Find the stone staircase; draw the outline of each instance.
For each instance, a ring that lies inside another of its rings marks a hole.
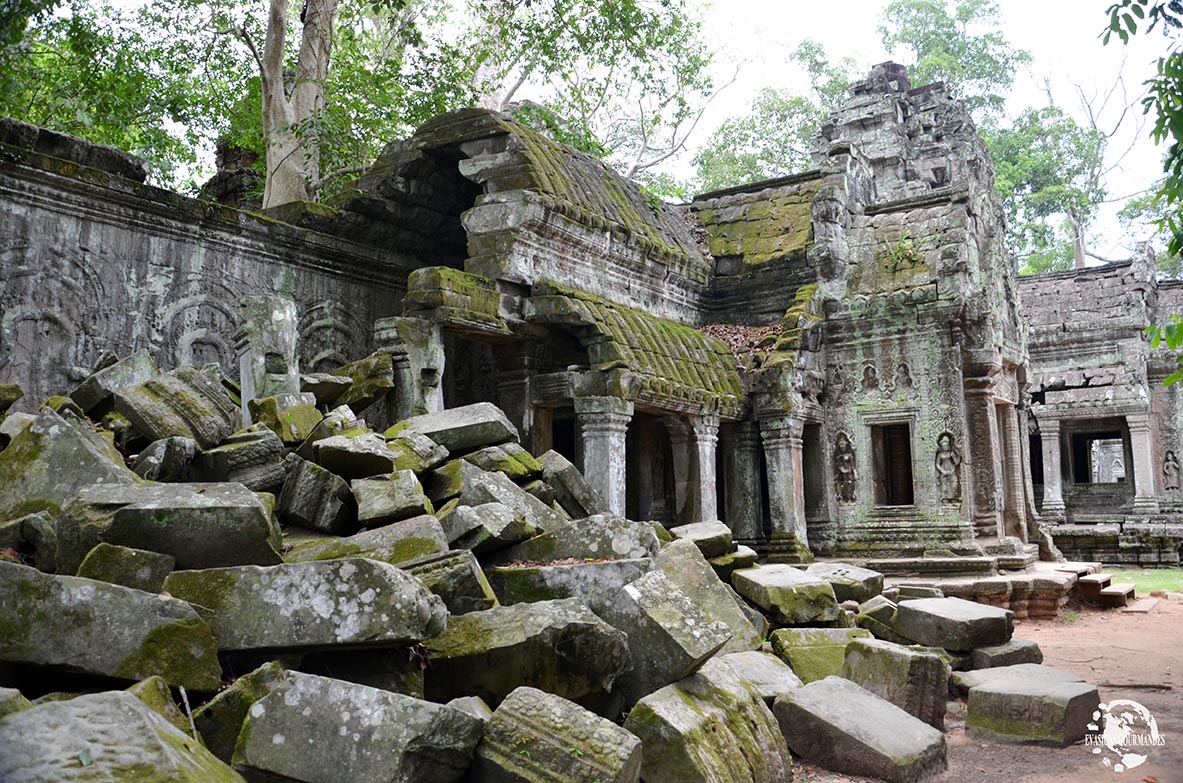
[[[1120,608],[1124,607],[1135,598],[1135,585],[1131,583],[1112,583],[1113,575],[1109,573],[1090,573],[1078,577],[1074,593],[1082,599],[1111,608]]]

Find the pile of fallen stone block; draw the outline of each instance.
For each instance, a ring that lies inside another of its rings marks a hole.
[[[764,565],[718,521],[672,528],[613,515],[573,464],[556,452],[531,455],[502,411],[487,402],[411,417],[377,433],[358,414],[393,391],[389,358],[376,355],[330,375],[304,376],[300,393],[248,399],[214,367],[161,372],[144,353],[108,363],[70,395],[0,420],[0,686],[0,780],[306,781],[782,781],[790,778],[791,753],[842,773],[912,781],[945,767],[944,719],[951,688],[967,696],[969,729],[992,739],[1062,745],[1078,740],[1098,701],[1095,687],[1044,666],[1035,644],[1012,639],[1012,613],[921,589],[885,588],[882,575],[846,564]]]

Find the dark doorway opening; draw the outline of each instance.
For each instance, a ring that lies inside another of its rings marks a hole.
[[[910,428],[908,424],[890,424],[872,427],[872,446],[875,475],[875,500],[877,505],[888,506],[914,505],[914,493]]]

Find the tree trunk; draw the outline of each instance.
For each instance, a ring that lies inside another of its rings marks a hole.
[[[1073,268],[1078,270],[1086,268],[1085,259],[1085,249],[1083,233],[1083,227],[1081,223],[1074,212],[1070,211],[1068,215],[1070,226],[1072,231],[1073,239],[1074,263]]]
[[[271,0],[264,51],[260,63],[263,96],[262,108],[267,170],[263,207],[268,208],[296,201],[309,200],[312,196],[311,185],[319,175],[319,142],[313,134],[296,134],[294,126],[311,118],[324,107],[324,83],[328,72],[334,20],[339,0],[306,0],[304,7],[302,39],[294,78],[289,85],[285,83],[283,54],[288,16],[288,0]]]

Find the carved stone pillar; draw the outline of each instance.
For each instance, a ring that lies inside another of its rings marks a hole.
[[[1003,463],[1005,500],[1004,509],[1004,528],[1006,535],[1017,537],[1027,542],[1027,526],[1025,502],[1023,489],[1024,485],[1021,442],[1022,430],[1019,425],[1018,410],[1016,406],[1008,404],[999,406],[998,410],[1002,425]]]
[[[495,346],[494,357],[498,368],[497,381],[500,406],[510,420],[518,428],[522,443],[528,446],[533,445],[534,411],[530,390],[530,381],[534,368],[534,357],[523,352],[522,347],[517,345]]]
[[[609,397],[585,397],[575,399],[574,404],[583,449],[583,471],[586,478],[601,494],[611,512],[621,515],[625,515],[626,501],[626,434],[634,409],[633,403],[622,399]]]
[[[392,423],[412,416],[444,410],[443,392],[441,382],[445,363],[442,330],[439,324],[426,319],[410,317],[392,317],[375,321],[375,343],[379,350],[391,353],[394,367],[395,393],[387,396],[389,410],[388,417]]]
[[[1126,419],[1130,434],[1130,443],[1133,463],[1134,493],[1133,509],[1135,513],[1155,514],[1159,512],[1155,483],[1155,474],[1149,416],[1146,412],[1132,415],[1127,415]]]
[[[800,562],[812,559],[807,540],[802,461],[802,444],[803,422],[788,416],[761,420],[760,427],[764,449],[769,497],[769,512],[772,531],[769,546],[768,559],[773,562]]]
[[[724,425],[720,431],[720,437],[726,447],[723,452],[726,507],[723,511],[723,521],[731,528],[735,542],[754,547],[763,544],[763,526],[759,468],[760,462],[759,458],[760,438],[757,423],[750,421],[743,421]]]
[[[1043,465],[1043,495],[1042,516],[1050,521],[1064,521],[1066,508],[1062,493],[1063,471],[1061,459],[1061,430],[1060,421],[1056,419],[1042,419],[1040,423],[1040,430]]]
[[[679,524],[718,520],[715,460],[718,436],[719,421],[716,415],[690,417],[686,420],[667,420],[673,455],[677,517]]]
[[[993,372],[966,378],[964,383],[967,426],[966,461],[970,467],[971,494],[974,529],[977,537],[999,537],[1001,529],[1002,481],[999,437],[993,391]]]
[[[287,394],[299,394],[301,385],[297,358],[298,320],[295,302],[283,297],[273,295],[241,296],[239,303],[244,322],[236,337],[236,345],[240,367],[241,405],[244,424],[251,422],[248,406],[249,400]]]

